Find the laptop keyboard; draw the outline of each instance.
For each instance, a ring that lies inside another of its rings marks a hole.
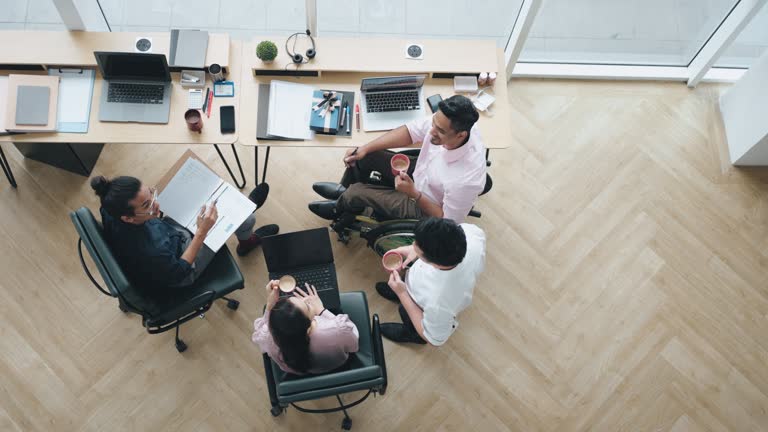
[[[420,110],[419,94],[418,90],[410,90],[408,91],[397,91],[378,93],[366,93],[366,108],[368,113],[382,112],[405,111]]]
[[[162,104],[164,97],[164,85],[141,84],[109,83],[107,102],[128,103],[151,104]]]
[[[334,275],[326,264],[322,266],[314,267],[309,267],[302,270],[296,270],[289,273],[297,280],[297,286],[306,291],[304,283],[308,283],[314,286],[318,292],[331,289],[336,289],[336,283]]]

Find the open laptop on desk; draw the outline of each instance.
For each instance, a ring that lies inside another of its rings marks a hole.
[[[425,114],[422,102],[422,90],[426,75],[421,75],[368,78],[363,79],[361,86],[363,117],[363,127],[365,131],[377,131],[394,129],[405,124],[414,119],[422,118]]]
[[[340,311],[340,298],[329,232],[326,228],[314,229],[266,237],[262,238],[262,246],[270,280],[275,280],[285,275],[290,275],[294,277],[299,287],[306,292],[304,284],[308,283],[315,287],[324,307],[336,313]],[[287,295],[281,292],[281,296]]]
[[[168,123],[170,110],[171,77],[165,54],[128,53],[124,52],[94,52],[101,73],[104,79],[104,83],[99,106],[99,121],[121,122]]]

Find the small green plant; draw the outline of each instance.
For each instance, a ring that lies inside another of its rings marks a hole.
[[[278,51],[277,47],[275,43],[271,41],[261,41],[257,46],[256,51],[257,57],[266,62],[272,61],[276,58]]]

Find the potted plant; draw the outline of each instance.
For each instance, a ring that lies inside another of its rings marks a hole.
[[[276,58],[278,51],[277,47],[275,43],[271,41],[262,41],[257,45],[256,52],[258,58],[265,62],[272,62]]]

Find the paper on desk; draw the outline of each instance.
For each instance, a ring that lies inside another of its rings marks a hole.
[[[86,133],[88,129],[95,76],[94,70],[82,69],[62,69],[49,69],[49,76],[60,76],[57,116],[57,131],[62,132]]]
[[[190,157],[181,167],[158,197],[161,209],[164,213],[194,233],[197,228],[197,217],[204,205],[209,206],[212,202],[217,201],[217,210],[219,216],[215,225],[209,232],[203,243],[216,253],[239,226],[256,209],[256,205],[231,185],[225,182],[199,161]]]
[[[267,131],[268,135],[285,138],[310,140],[315,136],[309,127],[311,111],[307,107],[311,106],[314,88],[312,86],[277,80],[273,80],[270,85],[270,95]]]

